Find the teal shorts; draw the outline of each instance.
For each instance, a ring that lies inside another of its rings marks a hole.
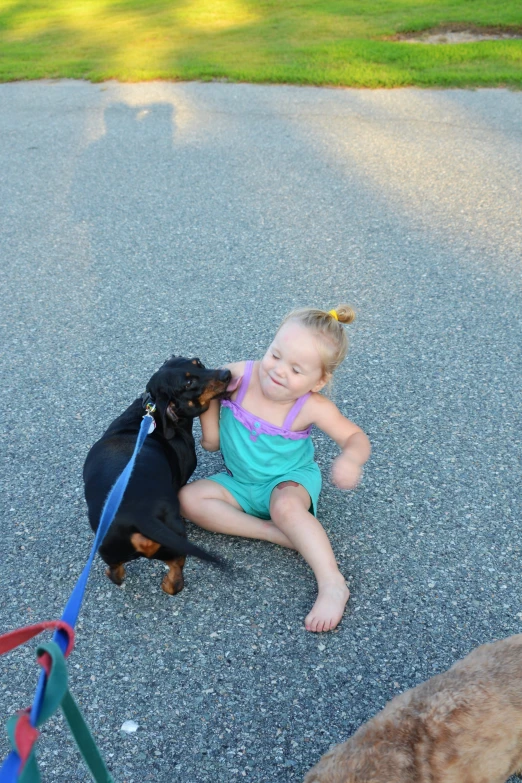
[[[273,491],[278,484],[287,481],[294,481],[304,487],[310,496],[311,502],[309,511],[315,516],[322,482],[320,471],[316,463],[312,463],[309,467],[305,467],[260,484],[244,483],[225,472],[209,476],[208,479],[221,485],[227,489],[247,514],[263,519],[270,519],[270,500]]]

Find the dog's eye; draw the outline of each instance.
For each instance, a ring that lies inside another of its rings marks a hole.
[[[187,380],[184,386],[185,389],[188,389],[192,387],[194,383],[194,379],[191,379]]]

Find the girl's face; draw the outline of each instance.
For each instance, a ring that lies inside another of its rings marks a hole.
[[[294,400],[310,391],[319,391],[326,383],[328,379],[324,373],[321,356],[318,348],[317,339],[308,328],[295,321],[289,321],[279,330],[260,363],[259,376],[262,391],[265,396],[271,400],[281,402]]]

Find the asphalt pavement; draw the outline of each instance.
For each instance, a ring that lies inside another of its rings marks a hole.
[[[59,616],[88,555],[92,539],[83,498],[82,465],[89,448],[115,416],[143,391],[148,378],[171,353],[198,356],[208,367],[261,356],[282,316],[294,306],[352,304],[359,315],[349,330],[351,349],[329,392],[342,411],[368,432],[374,451],[357,492],[339,492],[329,481],[329,467],[338,447],[319,432],[313,434],[325,483],[318,511],[353,594],[339,630],[318,636],[304,631],[303,620],[315,598],[313,574],[297,554],[268,544],[214,535],[190,526],[190,539],[225,558],[232,566],[226,573],[191,558],[186,564],[186,589],[173,599],[160,591],[163,565],[144,561],[130,565],[124,588],[112,586],[96,559],[77,629],[77,645],[69,661],[71,687],[117,783],[297,782],[331,745],[345,739],[396,694],[443,670],[479,644],[521,632],[521,402],[522,94],[505,90],[354,90],[202,83],[99,84],[59,81],[0,85],[0,247],[2,355],[2,543],[0,555],[1,631]],[[37,745],[44,781],[84,783],[89,777],[62,718],[52,718]],[[0,660],[0,723],[31,702],[37,679],[33,642]],[[220,456],[200,452],[196,478],[220,469]],[[0,756],[8,752],[6,733],[0,730]],[[133,734],[120,731],[129,719],[139,726]]]

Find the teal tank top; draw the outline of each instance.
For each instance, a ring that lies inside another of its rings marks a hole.
[[[236,400],[222,400],[220,411],[220,447],[227,471],[237,480],[247,483],[265,483],[275,478],[314,464],[314,448],[310,435],[311,427],[301,431],[293,432],[290,428],[297,415],[310,395],[309,393],[298,399],[288,414],[282,427],[275,426],[244,409],[242,403],[250,382],[254,361],[249,361],[246,366],[245,373]]]

